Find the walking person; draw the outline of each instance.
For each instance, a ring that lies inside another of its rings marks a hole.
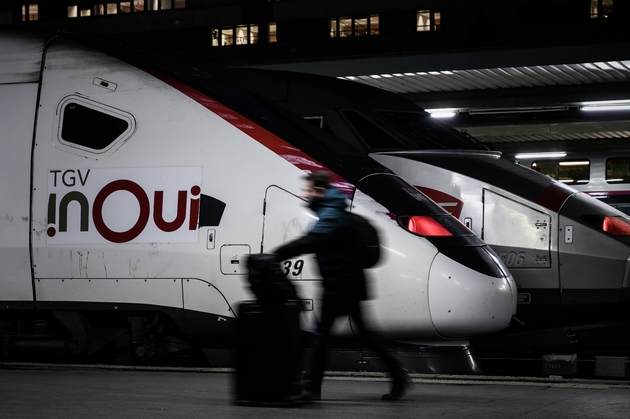
[[[397,400],[403,397],[411,381],[398,360],[388,350],[378,334],[367,326],[361,309],[361,302],[368,299],[366,279],[364,271],[358,264],[352,250],[352,234],[349,215],[346,211],[346,197],[342,192],[330,185],[331,175],[326,172],[316,172],[304,177],[302,197],[309,202],[309,207],[318,216],[318,220],[306,235],[282,246],[275,251],[278,260],[284,260],[306,253],[315,253],[321,275],[323,292],[321,312],[312,343],[305,378],[305,397],[312,400],[321,400],[321,388],[327,354],[327,342],[334,320],[341,316],[349,315],[356,325],[363,338],[382,358],[393,380],[391,391],[383,396],[382,400]]]

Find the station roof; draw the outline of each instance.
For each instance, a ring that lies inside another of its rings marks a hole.
[[[342,60],[261,65],[254,67],[297,71],[332,76],[384,89],[404,96],[430,111],[445,111],[453,114],[446,122],[466,131],[481,141],[508,152],[513,151],[566,148],[601,149],[602,144],[612,151],[630,151],[630,43],[626,42],[598,43],[527,48],[483,50]]]

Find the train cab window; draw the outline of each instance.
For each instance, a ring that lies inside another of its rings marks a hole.
[[[80,97],[69,96],[61,104],[60,120],[58,122],[58,139],[60,144],[93,153],[102,153],[112,148],[116,143],[120,143],[128,139],[135,131],[135,120],[132,115],[105,105],[92,102]]]
[[[606,183],[630,183],[630,157],[626,158],[611,158],[607,160],[606,165]]]
[[[563,183],[570,185],[587,184],[590,178],[590,160],[578,159],[580,160],[550,160],[534,161],[531,166],[531,168]]]

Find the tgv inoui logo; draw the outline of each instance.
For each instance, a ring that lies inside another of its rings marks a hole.
[[[202,167],[169,167],[165,168],[119,169],[68,169],[50,170],[48,174],[48,217],[47,244],[101,243],[106,242],[120,243],[175,242],[196,242],[201,189]]]

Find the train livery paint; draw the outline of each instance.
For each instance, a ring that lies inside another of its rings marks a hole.
[[[202,167],[185,168],[106,169],[82,169],[49,170],[47,244],[105,243],[162,242],[197,242],[197,226],[199,215]],[[136,211],[119,211],[118,208],[138,207]],[[69,220],[76,221],[74,226],[68,227]],[[75,213],[70,212],[74,203]]]
[[[495,253],[447,212],[386,167],[293,114],[269,104],[214,77],[134,51],[58,34],[42,34],[3,28],[0,32],[0,148],[0,175],[8,181],[0,183],[0,333],[5,355],[43,351],[75,354],[124,353],[127,361],[158,362],[168,355],[194,346],[216,346],[232,334],[238,302],[252,297],[247,285],[246,257],[253,253],[268,252],[305,231],[313,220],[298,192],[304,171],[329,170],[334,174],[334,184],[347,194],[351,210],[367,217],[381,232],[383,262],[371,271],[374,299],[370,304],[388,338],[410,341],[447,342],[500,331],[509,325],[516,309],[516,290],[512,277]],[[317,291],[318,273],[312,256],[307,255],[282,263],[305,302],[304,327],[310,325],[319,306]],[[353,337],[349,321],[335,331],[342,336]],[[442,234],[436,235],[422,225],[440,226]]]

